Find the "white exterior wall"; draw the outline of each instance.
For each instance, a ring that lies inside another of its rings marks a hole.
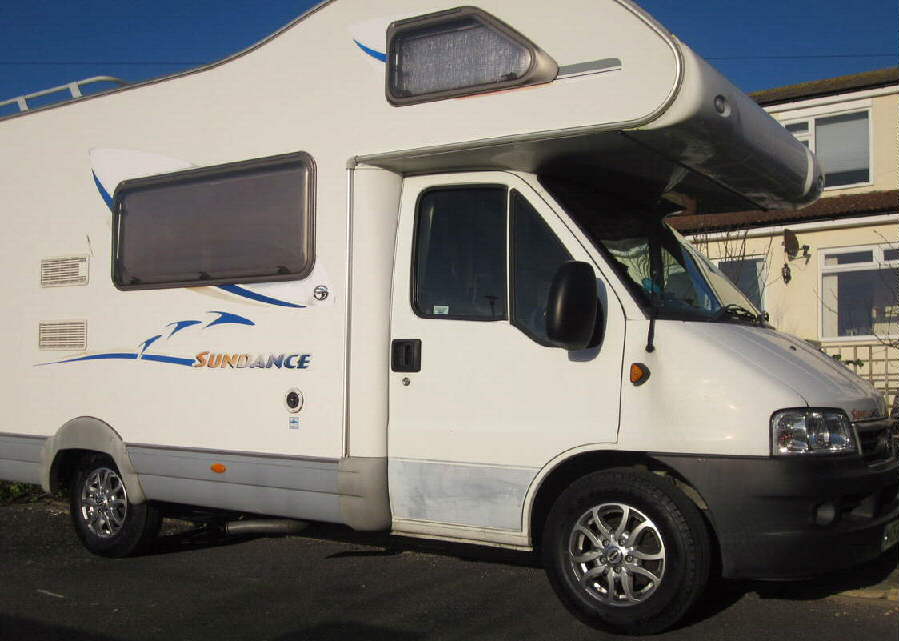
[[[22,312],[9,323],[0,345],[11,356],[0,382],[7,408],[0,435],[52,436],[64,423],[82,415],[108,423],[128,446],[147,498],[384,527],[389,510],[361,517],[370,502],[367,491],[386,504],[388,415],[394,429],[396,392],[388,392],[390,334],[399,319],[414,320],[393,287],[408,265],[411,230],[398,244],[407,250],[394,257],[394,241],[402,189],[400,175],[357,163],[356,158],[490,143],[511,143],[497,155],[528,155],[543,140],[629,129],[629,136],[679,150],[682,142],[709,135],[704,123],[715,122],[717,147],[683,149],[685,161],[713,171],[744,144],[753,155],[739,169],[745,196],[781,204],[810,194],[803,181],[815,177],[805,151],[744,98],[733,104],[741,118],[716,114],[711,98],[717,91],[737,91],[626,0],[556,2],[552,11],[526,3],[480,2],[481,7],[530,38],[562,67],[615,57],[620,69],[560,77],[548,84],[397,108],[384,95],[384,64],[365,53],[353,39],[383,50],[383,31],[394,20],[446,8],[412,1],[327,3],[260,46],[228,63],[0,121],[3,179],[0,191],[8,227],[1,253],[8,306]],[[494,376],[469,379],[460,366],[455,381],[486,397],[494,392],[508,405],[492,415],[476,400],[459,412],[466,394],[441,398],[445,374],[435,373],[431,396],[416,406],[426,415],[427,409],[446,402],[439,436],[429,442],[415,429],[419,416],[407,416],[408,435],[390,447],[391,458],[456,466],[443,477],[459,479],[499,502],[509,481],[521,504],[504,505],[501,520],[483,525],[479,540],[527,545],[527,506],[540,481],[567,454],[593,449],[667,449],[669,452],[761,454],[767,424],[758,416],[753,432],[738,432],[743,414],[731,410],[729,423],[709,435],[707,408],[695,405],[685,387],[692,375],[661,363],[651,408],[631,388],[619,399],[622,371],[630,358],[641,359],[643,313],[564,213],[526,174],[518,176],[569,249],[594,263],[609,316],[605,353],[580,361],[559,350],[527,354],[522,360],[507,354],[532,348],[529,339],[510,332],[480,338],[485,353],[498,344],[506,359],[493,359]],[[200,167],[302,151],[315,161],[315,270],[304,282],[327,287],[328,297],[301,308],[274,306],[206,286],[121,292],[111,284],[111,215],[93,182],[90,149],[132,149]],[[310,357],[308,369],[217,369],[147,362],[146,359],[55,361],[113,352],[135,353],[149,337],[159,353],[188,358],[206,350],[214,353],[301,354]],[[72,354],[37,349],[37,326],[42,321],[86,319],[87,353]],[[40,259],[74,254],[90,255],[90,283],[82,287],[39,287]],[[459,485],[441,484],[448,508],[435,522],[459,525]],[[793,170],[778,193],[764,171],[767,159]],[[660,322],[659,339],[671,342],[652,357],[651,366],[681,352]],[[781,389],[769,389],[768,405],[795,404],[802,395]],[[304,395],[304,409],[291,417],[284,404],[285,394],[297,387]],[[522,422],[540,418],[529,448],[508,447],[529,430]],[[605,396],[581,395],[585,370]],[[253,323],[214,324],[217,313],[237,314]],[[543,429],[569,418],[573,407],[580,421],[563,429]],[[189,319],[203,322],[174,334],[170,324]],[[458,438],[451,423],[457,421],[478,438]],[[514,369],[527,359],[543,380]],[[567,393],[569,417],[560,417],[556,401]],[[409,521],[422,496],[412,483]],[[211,462],[227,462],[227,477],[217,477]],[[666,409],[679,398],[681,407],[672,423]],[[764,153],[758,141],[774,140],[778,151]],[[524,401],[548,397],[538,413]],[[483,463],[482,478],[461,467]],[[638,320],[635,334],[626,335],[626,321]],[[745,369],[746,382],[765,369]],[[726,399],[726,388],[707,387]]]
[[[396,232],[402,180],[397,174],[376,168],[360,166],[351,172],[352,207],[351,246],[351,275],[348,364],[347,455],[378,458],[387,456],[388,394],[388,380],[390,369],[390,306]]]
[[[385,288],[398,182],[373,187],[373,199],[358,198],[352,340],[363,365],[348,385],[361,395],[346,405],[345,393],[348,229],[347,160],[355,155],[636,120],[664,107],[676,84],[677,62],[672,45],[619,2],[563,2],[547,20],[546,12],[493,0],[480,5],[538,42],[561,65],[608,57],[622,58],[628,71],[581,76],[523,90],[395,108],[384,98],[384,64],[368,56],[352,41],[365,33],[382,33],[391,20],[444,8],[407,0],[389,3],[340,1],[323,6],[256,49],[219,66],[7,119],[0,124],[0,147],[3,151],[2,199],[7,227],[0,265],[7,277],[5,295],[18,318],[7,323],[0,344],[11,359],[2,379],[6,414],[0,432],[49,435],[74,416],[93,416],[115,427],[126,442],[337,458],[345,455],[344,417],[354,406],[379,429],[360,429],[351,446],[354,454],[384,456],[384,388],[368,384],[365,376],[385,366]],[[331,292],[326,303],[301,309],[275,307],[232,296],[212,287],[119,292],[110,281],[111,215],[92,182],[89,150],[96,148],[125,149],[158,154],[201,167],[303,150],[316,161],[316,275]],[[257,325],[223,325],[194,332],[186,330],[155,344],[185,358],[206,350],[217,352],[311,354],[308,370],[261,369],[213,370],[135,361],[92,361],[36,367],[74,354],[37,350],[37,326],[40,321],[86,319],[88,330],[87,353],[136,351],[140,343],[180,319],[212,320],[211,310],[238,313]],[[74,254],[90,254],[90,283],[83,287],[39,288],[40,259]],[[291,387],[304,391],[300,430],[289,429],[283,398]],[[650,57],[653,65],[630,64]],[[376,245],[357,240],[374,237]]]

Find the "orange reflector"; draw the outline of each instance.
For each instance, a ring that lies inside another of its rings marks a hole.
[[[225,465],[220,463],[215,463],[210,466],[211,470],[216,473],[224,473],[227,469]]]
[[[632,363],[630,367],[630,373],[629,375],[630,381],[633,385],[638,386],[644,383],[649,378],[650,372],[647,366],[641,363]]]

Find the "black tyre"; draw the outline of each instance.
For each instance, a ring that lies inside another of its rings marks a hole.
[[[669,628],[684,616],[703,591],[709,576],[710,542],[704,519],[695,505],[670,481],[647,472],[621,468],[594,473],[577,480],[557,499],[548,516],[542,544],[542,558],[550,582],[564,605],[583,622],[601,629],[628,634],[653,634]]]
[[[86,457],[76,471],[70,487],[70,511],[75,530],[83,545],[92,553],[108,557],[122,557],[134,554],[157,535],[161,524],[161,515],[158,509],[148,503],[134,504],[129,500],[126,488],[119,471],[112,459],[104,455],[97,454]]]

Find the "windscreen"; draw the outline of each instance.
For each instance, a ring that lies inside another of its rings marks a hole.
[[[541,182],[590,236],[641,303],[651,308],[656,317],[687,320],[729,320],[761,322],[760,313],[739,289],[711,262],[662,221],[671,210],[667,203],[648,204],[613,196],[586,181],[541,177]]]

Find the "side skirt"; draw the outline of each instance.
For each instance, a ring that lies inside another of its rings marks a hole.
[[[0,479],[17,482],[41,484],[41,452],[47,437],[0,433]]]

